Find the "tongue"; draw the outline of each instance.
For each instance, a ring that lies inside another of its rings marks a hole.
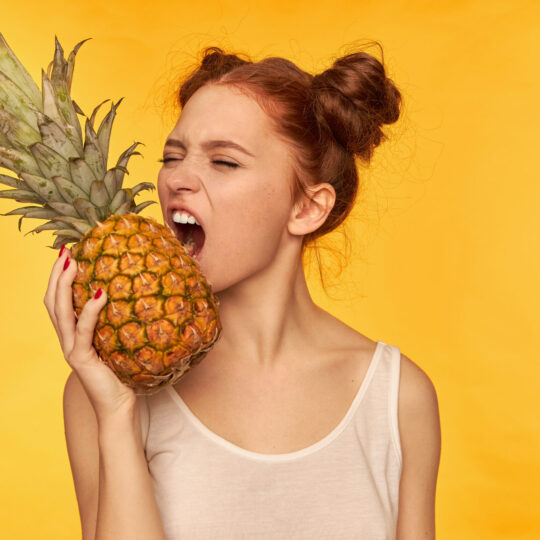
[[[192,256],[194,253],[196,249],[196,243],[193,237],[193,231],[191,227],[188,230],[186,237],[184,238],[183,245],[187,251],[188,255]]]

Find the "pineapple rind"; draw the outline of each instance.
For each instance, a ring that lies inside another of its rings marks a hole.
[[[174,383],[202,359],[219,337],[221,330],[216,299],[196,260],[192,259],[170,229],[154,220],[133,214],[112,216],[86,233],[73,249],[72,254],[78,265],[78,271],[74,283],[74,307],[78,317],[87,300],[101,287],[107,292],[107,303],[101,312],[94,336],[94,346],[100,357],[124,383],[140,394],[157,393],[164,385]]]

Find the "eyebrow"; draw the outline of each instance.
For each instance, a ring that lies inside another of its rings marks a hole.
[[[209,150],[217,148],[230,148],[235,149],[244,153],[252,157],[256,157],[254,155],[242,146],[235,142],[230,140],[210,140],[202,143],[201,147],[205,150]],[[167,139],[164,147],[171,146],[180,148],[186,152],[187,149],[184,143],[177,139]]]

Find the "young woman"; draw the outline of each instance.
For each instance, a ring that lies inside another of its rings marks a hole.
[[[76,270],[65,250],[53,267],[45,301],[72,372],[67,380],[64,397],[66,438],[85,539],[306,539],[425,540],[435,538],[434,501],[440,451],[440,427],[436,393],[428,376],[395,346],[369,339],[317,306],[310,297],[302,268],[302,251],[308,243],[336,228],[351,211],[359,181],[354,157],[367,161],[384,137],[381,126],[398,120],[401,96],[376,57],[360,52],[339,58],[331,68],[314,77],[283,58],[270,58],[254,63],[209,47],[199,67],[182,84],[179,94],[182,114],[166,141],[157,185],[164,219],[173,229],[175,213],[192,214],[202,226],[206,237],[197,258],[220,301],[223,334],[204,360],[176,384],[150,396],[136,396],[98,359],[91,340],[98,313],[106,303],[106,293],[88,302],[77,323],[73,314],[70,289]]]

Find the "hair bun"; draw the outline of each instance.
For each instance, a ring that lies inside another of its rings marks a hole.
[[[197,78],[193,79],[188,75],[182,82],[178,97],[179,102],[182,108],[183,108],[189,99],[198,88],[214,79],[224,76],[233,69],[252,62],[246,55],[239,55],[226,53],[220,48],[216,46],[209,46],[202,50],[202,55],[198,64],[201,64],[196,68],[197,74]],[[240,56],[246,56],[245,59]]]
[[[386,137],[382,130],[382,125],[396,122],[400,114],[401,94],[392,81],[386,75],[383,64],[372,55],[362,52],[357,52],[340,58],[333,63],[332,67],[313,77],[312,82],[314,112],[322,128],[328,130],[339,143],[350,152],[359,156],[369,162],[374,150]]]

